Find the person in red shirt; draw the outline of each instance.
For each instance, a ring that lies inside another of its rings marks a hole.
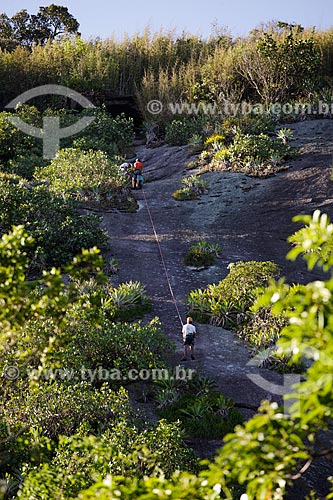
[[[143,164],[139,158],[135,160],[134,167],[134,171],[132,179],[132,185],[133,189],[142,189],[143,179],[142,173],[143,169]]]

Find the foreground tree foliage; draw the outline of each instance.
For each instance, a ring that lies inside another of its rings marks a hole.
[[[280,272],[278,267],[275,263],[268,261],[265,262],[259,261],[238,262],[229,264],[230,273],[222,280],[217,284],[211,284],[205,289],[199,289],[191,291],[187,298],[187,303],[190,313],[201,322],[208,323],[229,328],[234,328],[246,319],[249,309],[253,304],[257,296],[257,289],[267,284],[270,279],[277,278]]]
[[[101,272],[103,262],[97,248],[82,251],[82,255],[74,258],[73,263],[64,268],[72,280],[65,286],[59,269],[53,268],[48,272],[44,271],[41,278],[29,282],[26,274],[29,267],[28,248],[33,245],[33,239],[27,236],[22,227],[18,227],[8,235],[4,235],[0,243],[1,266],[0,271],[1,283],[0,294],[1,306],[0,319],[2,327],[0,341],[0,366],[4,371],[8,364],[19,367],[21,378],[39,379],[38,369],[51,369],[61,367],[73,369],[73,375],[78,375],[81,367],[96,369],[100,367],[109,369],[115,368],[124,373],[131,368],[150,368],[162,366],[160,351],[170,348],[170,344],[161,335],[159,322],[155,319],[145,326],[135,323],[129,324],[115,323],[120,309],[124,320],[126,309],[130,308],[128,315],[133,319],[133,310],[129,307],[134,304],[136,313],[140,316],[140,307],[146,310],[147,298],[143,290],[133,296],[132,287],[124,285],[116,288],[105,282],[107,277]],[[93,285],[85,278],[94,273]],[[29,368],[36,370],[32,376],[28,372]],[[48,379],[57,378],[51,374]]]
[[[160,421],[157,427],[141,431],[132,424],[131,428],[126,421],[122,420],[100,436],[86,435],[82,432],[69,438],[62,437],[53,460],[41,468],[35,467],[31,470],[19,495],[20,498],[54,498],[61,500],[76,498],[80,491],[96,483],[97,477],[101,480],[111,473],[118,476],[159,477],[162,471],[168,477],[176,470],[182,470],[186,468],[193,471],[197,471],[197,462],[193,453],[189,449],[182,447],[182,433],[178,424],[168,424],[164,421]],[[49,477],[53,478],[51,483]]]
[[[31,258],[30,265],[30,274],[38,274],[44,269],[49,269],[52,265],[63,266],[70,262],[73,257],[83,248],[89,248],[97,245],[102,248],[107,244],[107,234],[100,226],[101,219],[94,214],[80,215],[73,202],[58,195],[53,194],[45,184],[36,185],[30,184],[20,177],[15,175],[0,173],[0,205],[1,213],[0,217],[1,229],[0,233],[7,231],[14,225],[24,225],[34,239],[34,243],[28,249]],[[58,245],[59,241],[62,241],[62,246]]]
[[[0,344],[0,353],[6,353],[20,338],[20,328],[33,318],[37,318],[41,320],[46,320],[51,318],[55,325],[61,324],[67,309],[68,304],[75,304],[75,297],[79,297],[73,285],[65,288],[60,269],[53,268],[48,272],[44,270],[41,278],[34,281],[27,280],[27,272],[30,266],[30,260],[28,255],[29,249],[34,243],[33,238],[27,235],[22,225],[14,228],[11,233],[3,235],[0,242],[0,299],[1,303],[0,314],[1,329]],[[71,264],[66,267],[66,272],[70,273],[73,278],[81,279],[88,276],[90,272],[94,272],[97,280],[105,280],[101,270],[103,262],[96,247],[90,250],[83,250],[82,255],[74,258]],[[24,352],[20,352],[23,357]]]

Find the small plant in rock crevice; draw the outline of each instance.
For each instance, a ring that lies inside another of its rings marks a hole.
[[[221,250],[218,244],[209,243],[205,241],[200,241],[190,247],[184,257],[184,261],[185,265],[190,266],[201,267],[205,267],[216,264],[216,257],[219,257]]]

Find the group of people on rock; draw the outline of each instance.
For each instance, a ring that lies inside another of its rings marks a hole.
[[[143,175],[143,168],[144,166],[142,162],[138,157],[133,164],[128,162],[123,163],[120,167],[123,171],[125,175],[127,175],[130,180],[131,178],[132,185],[132,189],[142,189],[143,184],[144,180]]]

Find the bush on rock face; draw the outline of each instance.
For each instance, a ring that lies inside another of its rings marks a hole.
[[[88,488],[98,480],[102,482],[107,475],[143,478],[143,476],[158,477],[163,473],[164,477],[169,477],[176,471],[198,472],[198,462],[193,452],[184,445],[183,436],[179,423],[167,423],[161,420],[156,427],[141,431],[134,425],[130,425],[124,421],[115,422],[112,430],[108,430],[100,436],[88,435],[81,433],[69,437],[61,437],[53,460],[42,467],[33,467],[29,470],[22,489],[21,498],[56,498],[60,500],[71,498],[76,498],[80,491]]]
[[[201,135],[206,123],[207,117],[198,115],[195,118],[191,117],[182,116],[169,122],[166,127],[166,132],[165,139],[167,143],[173,146],[181,145],[185,145],[189,144],[194,137],[200,138],[201,143]]]
[[[258,310],[253,310],[250,308],[248,321],[244,324],[243,324],[238,333],[240,337],[244,339],[250,346],[258,348],[265,348],[273,346],[277,341],[283,327],[286,326],[286,317],[282,314],[278,316],[273,315],[270,308],[261,308]]]
[[[228,169],[234,171],[240,171],[252,176],[265,176],[273,174],[284,167],[280,166],[286,158],[291,157],[292,149],[287,143],[287,136],[282,134],[274,139],[265,134],[254,135],[246,134],[237,131],[231,144],[227,146],[221,146],[219,150],[213,153],[212,168],[221,170]]]
[[[192,437],[214,439],[222,439],[227,433],[232,431],[237,424],[244,420],[231,399],[226,399],[221,393],[216,390],[216,384],[214,380],[209,377],[201,376],[191,373],[191,376],[186,380],[179,381],[174,376],[167,380],[156,381],[157,387],[155,397],[158,407],[159,415],[168,420],[174,422],[180,420],[187,434]]]
[[[11,123],[10,118],[18,116],[20,119],[33,125],[37,125],[40,115],[36,107],[24,105],[19,109],[17,113],[1,112],[0,115],[0,163],[6,165],[10,160],[27,155],[27,151],[42,156],[42,150],[41,141],[28,135],[23,132],[13,124]]]
[[[256,290],[260,287],[264,286],[271,279],[278,276],[279,272],[278,266],[272,262],[264,262],[251,261],[247,262],[238,262],[230,266],[230,271],[228,276],[216,285],[210,285],[204,290],[199,289],[191,292],[187,299],[187,303],[190,313],[200,321],[209,322],[216,325],[230,327],[237,325],[245,319],[247,313],[257,297]]]

